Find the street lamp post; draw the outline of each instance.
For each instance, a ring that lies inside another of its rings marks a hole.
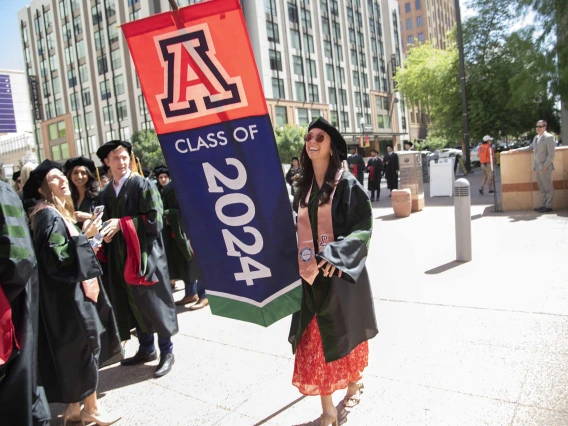
[[[361,146],[364,146],[365,130],[365,121],[363,117],[363,115],[360,120],[361,127],[362,131],[362,135]]]

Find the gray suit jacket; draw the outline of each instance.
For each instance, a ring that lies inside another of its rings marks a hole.
[[[545,131],[540,141],[537,145],[539,138],[538,134],[529,146],[518,149],[524,151],[534,151],[534,170],[539,171],[546,167],[550,170],[554,170],[553,161],[555,154],[555,143],[554,138],[552,135]]]

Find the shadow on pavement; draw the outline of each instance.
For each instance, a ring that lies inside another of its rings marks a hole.
[[[346,410],[343,402],[340,402],[336,407],[338,414],[338,424],[341,425],[347,423],[349,412]],[[321,422],[319,415],[318,418],[309,422],[296,425],[292,426],[320,426]],[[261,425],[263,423],[258,423],[253,426]],[[264,422],[265,420],[261,421]]]
[[[384,221],[391,221],[399,219],[403,219],[405,218],[400,218],[394,215],[396,214],[393,213],[388,215],[376,217],[375,219],[378,219]]]
[[[256,423],[252,426],[258,426],[262,425],[266,423],[278,415],[282,413],[302,400],[306,398],[305,394],[274,413],[263,419],[257,423]]]
[[[463,264],[467,262],[454,261],[450,262],[432,269],[424,272],[426,273],[424,274],[430,275],[434,275],[439,274],[454,268]]]

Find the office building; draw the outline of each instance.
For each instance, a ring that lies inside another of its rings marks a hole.
[[[407,130],[404,104],[393,91],[390,71],[392,54],[398,64],[402,61],[396,0],[248,0],[243,3],[245,17],[274,125],[288,123],[305,124],[319,114],[333,121],[347,137],[354,137],[366,130],[371,139],[400,142]],[[171,9],[167,0],[32,0],[30,4],[18,12],[18,18],[23,48],[26,75],[36,86],[38,108],[34,113],[34,130],[40,149],[41,157],[61,161],[77,155],[85,155],[98,161],[94,154],[100,145],[109,140],[119,138],[128,140],[135,131],[153,128],[124,38],[117,25]],[[177,3],[182,7],[200,1],[184,0]]]
[[[399,11],[401,18],[402,40],[404,54],[407,55],[410,49],[420,43],[428,41],[435,47],[445,49],[447,44],[446,35],[453,27],[455,23],[455,13],[454,0],[398,0],[399,7]],[[424,140],[427,135],[427,126],[429,119],[423,109],[416,107],[413,108],[409,107],[410,129],[410,140],[414,141],[419,140]]]

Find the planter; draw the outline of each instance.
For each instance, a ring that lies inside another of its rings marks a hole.
[[[411,214],[412,204],[411,190],[407,188],[405,189],[397,190],[393,190],[391,193],[392,206],[394,211],[395,216],[400,217],[407,217]]]

